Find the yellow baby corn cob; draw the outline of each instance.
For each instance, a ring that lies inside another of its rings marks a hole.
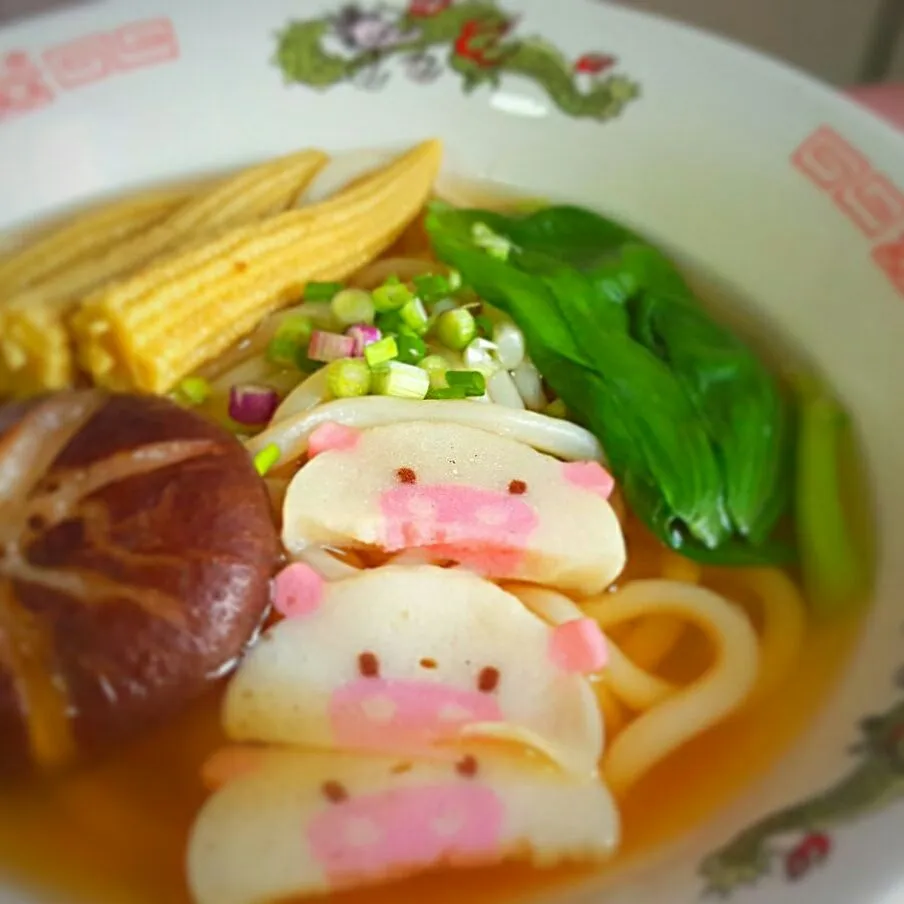
[[[163,261],[86,300],[72,320],[80,362],[98,384],[116,389],[136,389],[160,393],[168,391],[183,377],[251,331],[266,315],[296,299],[311,279],[341,280],[388,247],[419,211],[429,195],[441,158],[441,144],[430,140],[321,203],[281,214],[255,226],[238,229],[208,244]]]
[[[64,320],[80,296],[118,278],[125,278],[160,255],[202,242],[229,229],[251,223],[288,208],[329,159],[322,152],[309,150],[254,166],[215,184],[182,205],[153,228],[107,249],[105,253],[88,259],[0,305],[0,393],[24,396],[49,389],[58,389],[71,384],[75,375],[70,338]]]
[[[41,282],[99,252],[105,251],[112,245],[140,233],[164,219],[192,196],[188,188],[145,192],[106,204],[99,208],[70,219],[61,225],[44,230],[25,245],[0,258],[0,304],[13,293]]]
[[[126,276],[159,255],[178,248],[188,242],[206,239],[225,230],[250,223],[286,209],[304,189],[327,161],[326,155],[318,151],[308,150],[251,167],[216,183],[208,189],[195,194],[192,200],[182,205],[152,229],[107,249],[105,253],[85,261],[83,265],[61,273],[55,279],[41,283],[39,299],[67,305],[71,300],[100,287],[108,281]]]

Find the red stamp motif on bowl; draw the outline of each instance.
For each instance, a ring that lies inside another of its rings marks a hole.
[[[9,117],[41,108],[52,102],[54,96],[39,66],[24,52],[14,51],[0,58],[0,121]]]
[[[166,19],[155,19],[130,24],[108,32],[96,33],[50,48],[43,53],[44,64],[60,87],[75,88],[99,80],[111,75],[176,59],[179,54],[178,42],[171,22]]]
[[[900,293],[904,296],[904,229],[893,241],[877,245],[872,252],[872,257],[874,261],[886,274]]]
[[[835,204],[868,239],[880,242],[872,250],[872,258],[900,293],[904,296],[904,193],[885,175],[874,168],[870,161],[830,127],[822,126],[807,138],[792,154],[791,163],[816,186],[830,197]]]
[[[77,89],[113,76],[179,59],[179,43],[173,24],[168,18],[159,17],[130,23],[108,31],[89,34],[48,48],[40,52],[40,64],[23,51],[15,51],[0,58],[0,122],[12,115],[38,109],[52,102],[55,97],[53,87],[66,91]]]

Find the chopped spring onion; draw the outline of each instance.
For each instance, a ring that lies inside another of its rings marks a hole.
[[[352,337],[330,332],[315,330],[311,335],[310,343],[306,355],[313,361],[327,362],[354,356],[356,344]]]
[[[380,340],[365,347],[364,352],[364,356],[368,365],[372,368],[376,368],[388,362],[390,362],[398,356],[398,346],[395,337],[391,336],[386,336]]]
[[[407,364],[417,364],[423,360],[427,350],[424,341],[418,336],[411,336],[403,334],[397,337],[398,356],[398,360]]]
[[[279,402],[279,396],[277,392],[269,387],[252,384],[232,386],[229,393],[228,413],[231,418],[239,424],[255,426],[268,423],[277,409]]]
[[[329,301],[338,293],[343,289],[342,284],[337,282],[321,282],[313,281],[306,285],[303,296],[305,301]]]
[[[254,466],[260,476],[265,476],[276,464],[279,460],[281,453],[280,447],[274,443],[270,443],[263,448],[254,456],[253,460]]]
[[[484,395],[487,390],[487,384],[484,375],[478,371],[457,371],[451,370],[446,373],[446,378],[449,388],[459,388],[463,390],[466,397],[476,397]]]
[[[472,227],[472,238],[475,244],[487,252],[490,256],[502,261],[506,261],[514,245],[510,240],[495,232],[486,224],[482,222],[475,222]]]
[[[403,399],[424,399],[429,391],[430,385],[429,375],[422,369],[416,366],[402,363],[397,361],[389,361],[374,372],[374,390],[376,394]]]
[[[467,310],[463,308],[458,308],[442,313],[436,323],[436,335],[438,340],[447,347],[456,351],[462,351],[475,339],[477,332],[474,316]]]
[[[461,400],[466,399],[467,395],[463,387],[459,386],[453,387],[448,385],[447,387],[431,388],[428,392],[426,399],[431,400]]]
[[[334,296],[331,301],[332,312],[336,319],[344,326],[349,326],[360,323],[365,324],[373,324],[375,315],[375,307],[370,293],[360,289],[344,289]]]
[[[449,296],[452,290],[449,278],[440,274],[425,274],[414,278],[413,283],[415,291],[418,297],[428,304],[436,303]]]
[[[368,346],[378,341],[382,338],[382,332],[378,327],[367,324],[356,324],[346,329],[346,335],[355,340],[355,346],[354,357],[360,357],[364,355],[364,349]]]
[[[487,392],[492,402],[506,407],[523,410],[526,406],[510,374],[505,370],[500,369],[491,375],[487,383]]]
[[[463,356],[464,364],[470,369],[479,370],[485,373],[491,373],[500,368],[494,356],[495,344],[482,338],[475,338],[464,351]]]
[[[511,373],[514,382],[527,408],[536,411],[541,411],[547,406],[547,400],[540,373],[530,360],[524,359]]]
[[[397,281],[393,282],[388,280],[383,285],[373,290],[372,299],[377,312],[386,312],[399,310],[415,297],[407,286]]]
[[[330,394],[335,398],[348,398],[368,395],[371,389],[372,375],[368,365],[362,358],[346,358],[331,362],[327,369],[327,384]]]
[[[267,345],[266,356],[271,363],[289,367],[298,366],[299,356],[303,354],[311,338],[313,331],[313,323],[309,317],[302,315],[294,315],[286,318],[280,323],[273,337]]]
[[[454,292],[462,288],[463,283],[461,275],[458,270],[450,269],[448,274],[448,278],[450,291]]]
[[[413,298],[404,305],[399,311],[399,315],[403,323],[418,335],[422,335],[426,333],[428,328],[428,316],[423,303],[419,298]]]
[[[396,334],[400,333],[403,329],[407,330],[401,319],[398,311],[387,312],[379,313],[376,318],[376,324],[383,334],[383,335]]]
[[[197,406],[203,404],[209,397],[211,393],[211,387],[208,381],[201,377],[190,377],[181,381],[178,387],[178,396],[189,404]]]
[[[447,388],[446,374],[449,369],[449,365],[445,358],[439,355],[430,355],[419,362],[419,366],[427,372],[430,379],[431,390]]]
[[[503,321],[494,327],[492,339],[496,346],[496,356],[503,367],[510,371],[515,369],[523,362],[525,355],[525,340],[522,332],[514,323]]]

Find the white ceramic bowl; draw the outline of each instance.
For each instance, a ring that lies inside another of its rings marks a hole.
[[[904,865],[899,840],[904,824],[904,691],[892,680],[901,663],[901,596],[904,562],[892,553],[904,547],[904,395],[904,138],[872,115],[795,71],[697,31],[589,0],[503,0],[492,2],[417,0],[411,5],[435,40],[426,52],[413,57],[389,45],[379,66],[360,66],[364,45],[408,40],[396,27],[404,5],[362,3],[364,18],[346,32],[351,45],[341,49],[329,0],[267,0],[214,4],[201,0],[97,2],[0,31],[0,228],[16,227],[74,204],[137,186],[227,167],[311,144],[332,150],[411,143],[429,135],[445,139],[448,170],[507,184],[534,195],[579,201],[623,220],[664,244],[771,324],[826,372],[855,416],[866,447],[878,512],[880,547],[876,603],[842,684],[829,706],[783,761],[705,825],[604,880],[608,904],[690,904],[706,890],[700,864],[710,855],[708,877],[733,891],[735,900],[804,904],[876,904],[904,899]],[[319,88],[287,81],[274,62],[279,34],[292,19],[323,25],[314,44],[347,58],[337,71],[314,66],[314,57],[296,60],[296,77],[322,83]],[[549,68],[542,69],[467,37],[470,19],[480,26],[511,19],[505,47],[528,48]],[[856,755],[848,751],[861,735],[857,720],[870,713],[887,714],[888,742]],[[557,897],[562,903],[600,900],[599,882]],[[0,889],[2,904],[23,904],[24,893]],[[803,882],[788,882],[788,870],[807,873]]]

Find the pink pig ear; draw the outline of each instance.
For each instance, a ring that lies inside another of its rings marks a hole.
[[[312,458],[326,451],[344,451],[353,449],[358,443],[361,433],[359,429],[332,422],[327,422],[316,428],[311,434],[308,441],[308,457]]]
[[[592,618],[580,618],[563,623],[555,628],[550,641],[549,654],[551,660],[557,667],[566,672],[584,674],[589,674],[600,670],[606,664],[608,657],[606,639],[598,625]]]
[[[608,499],[614,489],[615,481],[611,474],[596,462],[590,461],[565,462],[562,466],[565,480],[578,487],[597,494],[604,499]]]
[[[324,582],[320,575],[308,565],[301,563],[294,563],[281,571],[273,580],[271,586],[271,597],[273,605],[277,612],[287,618],[303,617],[316,611],[323,599],[324,591]]]

